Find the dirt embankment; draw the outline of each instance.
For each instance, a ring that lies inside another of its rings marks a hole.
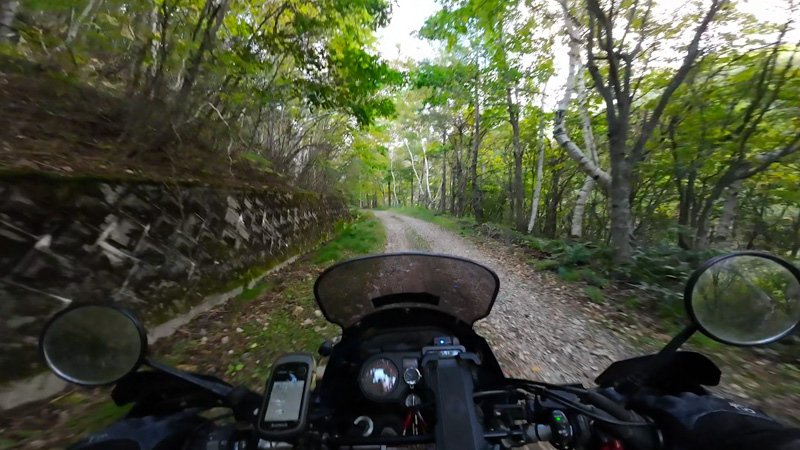
[[[221,138],[229,131],[206,120],[204,115],[177,123],[173,111],[156,99],[146,99],[129,96],[125,93],[99,89],[67,76],[54,68],[0,56],[0,144],[0,171],[15,173],[40,172],[68,175],[195,182],[236,187],[268,186],[279,187],[285,185],[287,181],[256,162],[238,158],[230,158],[226,151],[228,140]]]

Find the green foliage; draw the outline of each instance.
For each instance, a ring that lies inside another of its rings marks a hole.
[[[564,266],[560,266],[557,271],[558,275],[565,281],[576,282],[581,280],[581,273],[578,271]]]
[[[385,231],[379,221],[371,214],[359,216],[356,221],[342,226],[336,238],[319,250],[314,257],[314,262],[320,264],[343,259],[349,255],[377,253],[381,251],[385,241]]]
[[[236,300],[240,302],[249,302],[255,300],[263,294],[270,291],[274,287],[268,282],[263,282],[263,281],[255,284],[252,288],[246,289],[239,296]]]
[[[593,286],[588,286],[583,289],[584,294],[593,302],[599,304],[604,304],[606,300],[603,295],[601,290]]]
[[[447,215],[443,215],[423,207],[415,207],[401,207],[393,208],[392,210],[402,214],[410,216],[436,224],[446,229],[462,234],[466,232],[465,228],[475,224],[473,222],[467,219],[458,219]]]
[[[377,56],[373,46],[375,29],[388,23],[391,7],[389,0],[318,1],[286,0],[276,2],[187,0],[101,2],[51,0],[20,3],[14,29],[19,35],[10,46],[0,45],[4,52],[42,65],[58,73],[125,99],[122,111],[102,114],[99,122],[116,121],[126,147],[118,152],[137,155],[181,150],[203,159],[209,150],[234,164],[245,161],[261,172],[286,174],[294,182],[318,190],[330,190],[341,178],[342,161],[337,160],[350,146],[349,135],[381,118],[395,115],[390,92],[406,78]]]
[[[545,259],[543,260],[538,260],[534,263],[534,267],[538,270],[542,271],[553,270],[557,270],[560,266],[560,262],[553,260]]]
[[[593,252],[584,245],[579,243],[574,245],[564,245],[562,252],[554,254],[563,264],[572,266],[575,265],[587,264],[592,258]]]
[[[610,284],[610,280],[598,274],[592,269],[584,268],[579,271],[582,280],[591,285],[602,288],[608,287]]]
[[[119,406],[110,401],[95,408],[87,415],[78,417],[71,418],[66,426],[75,433],[82,433],[87,431],[100,429],[120,420],[128,411],[132,406],[132,404]]]
[[[274,172],[271,168],[272,163],[268,160],[262,156],[257,154],[251,153],[244,153],[241,157],[246,160],[252,163],[260,170],[268,173],[272,173]]]

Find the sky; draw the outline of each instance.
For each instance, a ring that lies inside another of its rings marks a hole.
[[[412,36],[414,32],[418,31],[424,24],[426,18],[434,14],[440,7],[432,0],[399,0],[394,4],[390,26],[382,29],[377,33],[378,41],[378,49],[383,58],[391,60],[398,59],[398,45],[400,46],[399,59],[406,59],[410,58],[420,61],[426,58],[433,58],[437,53],[436,48],[428,41]]]

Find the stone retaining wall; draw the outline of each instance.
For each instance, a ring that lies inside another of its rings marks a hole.
[[[146,323],[157,324],[186,311],[208,294],[229,290],[245,276],[257,274],[317,244],[333,232],[335,223],[349,214],[341,199],[306,193],[264,189],[234,189],[197,185],[48,177],[38,176],[0,177],[0,382],[4,383],[31,375],[42,370],[36,351],[41,327],[52,314],[72,303],[108,303],[129,308]]]

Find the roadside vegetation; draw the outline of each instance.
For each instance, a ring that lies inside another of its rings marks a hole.
[[[265,277],[237,297],[199,316],[172,335],[157,342],[149,351],[159,359],[185,370],[214,375],[232,383],[246,386],[258,392],[262,391],[273,361],[282,354],[301,351],[315,354],[321,342],[340,334],[339,328],[325,321],[317,307],[313,295],[313,284],[320,272],[336,262],[356,256],[381,252],[385,244],[386,234],[380,222],[369,213],[357,213],[355,222],[338,224],[338,235],[325,245],[288,266]],[[15,412],[14,417],[3,417],[0,423],[0,450],[59,448],[116,421],[128,410],[130,406],[118,407],[109,400],[109,390],[74,388],[55,399],[25,406]]]
[[[373,54],[374,30],[387,24],[392,10],[388,1],[307,2],[290,0],[273,2],[216,0],[114,1],[29,1],[5,0],[0,3],[0,144],[0,169],[57,173],[63,175],[108,174],[153,179],[187,179],[226,184],[290,184],[318,192],[332,192],[352,156],[349,147],[350,134],[382,117],[391,116],[394,107],[388,93],[403,77]]]
[[[419,207],[403,207],[390,210],[436,224],[463,236],[479,246],[498,248],[501,253],[512,255],[509,270],[516,270],[522,277],[526,271],[540,271],[555,281],[597,322],[603,324],[644,353],[657,352],[688,323],[683,304],[683,287],[694,266],[688,263],[680,268],[659,269],[659,265],[673,264],[668,256],[650,255],[637,272],[631,273],[631,279],[613,278],[609,259],[596,249],[586,248],[585,244],[566,241],[553,241],[517,232],[507,226],[486,223],[477,224],[470,218],[460,218]],[[721,367],[724,375],[723,384],[727,394],[741,397],[789,423],[800,424],[796,414],[800,399],[800,371],[796,368],[800,355],[800,344],[795,336],[762,348],[735,348],[721,344],[697,332],[686,346],[708,355]],[[634,278],[640,272],[646,281],[636,282]],[[671,276],[661,276],[666,270]]]

